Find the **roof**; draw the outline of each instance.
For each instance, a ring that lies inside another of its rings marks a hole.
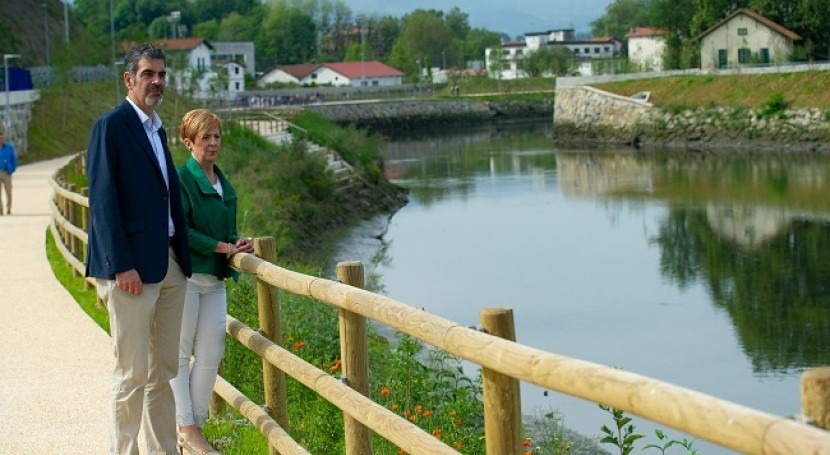
[[[195,38],[162,39],[153,41],[153,44],[166,51],[187,51],[195,49],[203,43],[209,48],[213,50],[213,46],[204,38],[195,37]],[[141,43],[133,41],[121,42],[121,48],[123,52],[126,52],[134,46]]]
[[[651,37],[656,36],[664,36],[668,34],[668,29],[666,28],[635,27],[634,27],[624,36],[627,38]]]
[[[527,36],[548,35],[552,33],[565,32],[572,32],[575,30],[572,28],[568,28],[566,29],[556,29],[550,30],[543,32],[529,32],[523,35]]]
[[[763,24],[771,29],[794,41],[802,40],[800,36],[791,30],[751,10],[742,8],[736,10],[715,25],[693,38],[693,42],[701,39],[738,15],[745,15],[750,17]]]
[[[156,40],[154,44],[167,51],[192,50],[196,48],[203,43],[209,48],[213,49],[213,46],[204,38],[195,37],[193,38],[187,38],[165,39]]]
[[[277,69],[282,71],[292,76],[298,80],[301,80],[323,67],[328,68],[348,78],[404,76],[402,72],[386,65],[378,61],[367,61],[363,62],[349,62],[333,63],[311,64],[285,65],[278,66]]]
[[[603,36],[599,37],[593,37],[588,40],[589,42],[593,42],[600,43],[605,42],[620,41],[619,39],[613,36]]]
[[[386,65],[378,61],[367,61],[363,62],[325,63],[321,65],[331,69],[349,78],[355,78],[364,76],[369,77],[380,77],[401,76],[405,75],[401,71]]]

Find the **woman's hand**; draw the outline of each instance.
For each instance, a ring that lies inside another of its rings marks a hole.
[[[239,239],[238,239],[234,246],[234,252],[250,253],[254,253],[254,247],[252,238],[248,237],[244,237]]]

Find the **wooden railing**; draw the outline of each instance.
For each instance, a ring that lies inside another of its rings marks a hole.
[[[361,289],[364,269],[358,261],[337,264],[338,282],[285,269],[274,264],[275,246],[272,238],[255,239],[255,254],[235,254],[231,260],[234,267],[256,278],[261,329],[254,330],[228,315],[226,332],[264,359],[265,407],[257,405],[220,377],[214,391],[258,427],[268,441],[272,453],[289,454],[307,453],[288,433],[284,373],[291,376],[342,410],[347,455],[372,454],[372,431],[412,454],[453,454],[457,452],[417,426],[369,399],[366,321],[370,319],[418,339],[430,345],[483,367],[483,397],[487,454],[517,454],[521,449],[518,380],[619,409],[730,449],[747,454],[830,454],[830,433],[814,426],[777,416],[644,376],[540,350],[514,342],[512,315],[509,309],[492,309],[482,312],[483,332],[436,316],[399,301]],[[280,319],[277,289],[313,298],[339,309],[342,380],[310,364],[281,347]],[[84,170],[82,154],[52,177],[54,192],[52,233],[66,261],[82,276],[88,218],[88,198],[65,184],[66,169]],[[803,411],[826,429],[830,419],[830,373],[825,367],[806,372],[803,383]]]

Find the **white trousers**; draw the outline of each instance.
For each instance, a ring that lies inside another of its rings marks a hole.
[[[209,402],[216,379],[219,365],[224,353],[227,306],[226,289],[224,281],[210,275],[195,274],[188,280],[183,313],[179,349],[179,362],[178,375],[171,381],[176,407],[176,422],[178,426],[195,425],[202,428],[208,416]]]

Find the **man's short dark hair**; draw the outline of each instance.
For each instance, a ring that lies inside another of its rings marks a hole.
[[[132,77],[136,77],[140,59],[159,60],[157,59],[163,60],[166,66],[166,54],[162,49],[154,45],[146,43],[142,43],[133,47],[126,53],[124,61],[125,69]]]

